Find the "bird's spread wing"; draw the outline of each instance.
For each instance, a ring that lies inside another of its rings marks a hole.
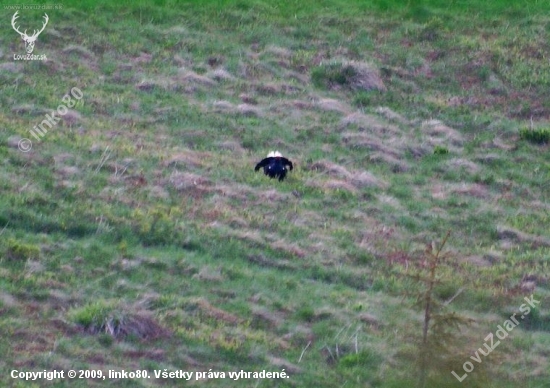
[[[283,163],[283,165],[289,166],[290,171],[291,170],[293,169],[293,165],[291,161],[286,158],[282,157],[284,158],[281,158]]]
[[[269,164],[273,158],[271,157],[269,157],[262,160],[256,165],[255,170],[256,171],[257,171],[261,168]]]

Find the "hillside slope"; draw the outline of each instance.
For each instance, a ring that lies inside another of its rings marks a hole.
[[[431,327],[439,371],[431,370],[426,384],[436,387],[549,387],[550,296],[550,217],[550,163],[548,157],[550,5],[540,3],[411,1],[404,5],[391,1],[166,1],[64,2],[61,9],[18,11],[21,29],[36,30],[48,12],[49,23],[36,40],[34,55],[47,55],[47,61],[14,60],[26,51],[22,38],[6,23],[0,34],[0,161],[0,249],[1,383],[8,386],[30,386],[9,376],[11,371],[74,370],[146,370],[151,378],[35,381],[35,386],[161,386],[386,387],[415,386],[418,352],[424,316],[421,302],[427,263],[426,244],[439,243],[450,230],[434,293],[443,313],[456,313],[471,323],[461,326]],[[531,296],[540,302],[500,344],[460,383],[450,372],[464,375],[463,364]],[[280,150],[295,166],[281,183],[254,171],[255,164],[273,150]],[[204,379],[156,378],[153,371],[226,372],[226,378],[204,375]],[[282,372],[289,378],[230,380],[228,371]],[[1,10],[2,20],[12,20],[15,2]]]

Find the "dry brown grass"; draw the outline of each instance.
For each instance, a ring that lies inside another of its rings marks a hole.
[[[333,99],[327,98],[321,98],[316,102],[316,106],[325,111],[333,111],[338,112],[344,114],[348,114],[352,108],[347,104],[343,102]]]
[[[200,75],[188,69],[184,68],[180,68],[178,71],[178,76],[171,81],[173,81],[182,86],[191,85],[197,84],[202,86],[211,87],[216,86],[217,82],[207,76]]]
[[[402,151],[395,147],[387,146],[387,142],[375,136],[369,134],[363,133],[346,132],[342,134],[342,141],[348,148],[353,149],[365,149],[369,151],[377,152],[381,152],[387,155],[391,156],[395,158],[400,158]]]
[[[391,170],[396,173],[400,173],[407,172],[410,168],[410,164],[392,155],[382,152],[373,152],[369,157],[369,162],[376,163],[385,164],[391,167]]]
[[[199,272],[194,275],[193,276],[194,279],[198,279],[202,281],[213,282],[219,282],[223,280],[224,280],[224,276],[222,275],[221,268],[213,268],[209,266],[203,266],[199,271]]]
[[[184,172],[180,172],[174,171],[170,176],[168,180],[169,184],[175,189],[179,191],[188,191],[207,192],[211,190],[212,184],[209,179],[201,175],[193,173]]]
[[[332,279],[310,279],[312,269],[343,271],[337,281],[370,282],[379,274],[419,264],[409,254],[441,225],[453,222],[461,206],[475,204],[476,210],[467,209],[456,233],[475,233],[474,221],[468,218],[515,199],[518,191],[536,197],[535,189],[520,188],[521,182],[503,181],[496,172],[496,183],[475,183],[491,174],[490,166],[502,160],[504,151],[515,152],[517,139],[506,134],[509,124],[487,128],[498,136],[485,141],[472,157],[461,149],[469,139],[450,124],[453,111],[446,106],[474,106],[476,99],[448,98],[444,91],[433,99],[419,85],[437,69],[424,59],[412,70],[384,66],[384,79],[374,64],[349,58],[368,58],[368,54],[352,52],[344,46],[327,48],[314,39],[302,50],[251,42],[207,54],[197,47],[213,30],[204,35],[183,27],[173,27],[161,32],[179,37],[175,45],[121,56],[107,51],[102,59],[85,47],[67,46],[57,62],[54,57],[40,65],[52,72],[67,72],[77,57],[83,68],[105,73],[105,85],[128,86],[127,93],[137,95],[134,101],[115,100],[90,84],[85,101],[95,114],[93,123],[86,118],[90,110],[72,111],[63,118],[65,127],[58,137],[76,136],[90,154],[56,154],[53,168],[55,189],[73,188],[78,198],[101,198],[108,206],[99,209],[113,221],[104,228],[117,229],[125,215],[142,212],[149,216],[154,207],[174,209],[183,219],[171,219],[179,229],[190,226],[191,233],[197,231],[197,251],[175,240],[176,257],[171,261],[172,246],[131,246],[128,250],[157,249],[156,257],[144,258],[129,251],[90,271],[90,276],[105,282],[104,296],[114,292],[124,298],[162,286],[175,271],[186,279],[176,291],[197,292],[203,297],[190,301],[168,287],[152,306],[168,306],[165,317],[176,316],[197,331],[193,346],[199,354],[209,345],[224,345],[228,331],[247,340],[235,342],[264,356],[270,349],[292,349],[293,354],[316,340],[307,352],[318,352],[334,326],[353,320],[373,331],[383,331],[382,318],[406,313],[388,324],[393,330],[417,324],[401,306],[387,304],[377,313],[358,311],[365,299],[379,302],[385,291],[373,293],[355,285],[341,293],[313,285]],[[27,323],[48,314],[48,309],[63,310],[78,303],[62,280],[49,272],[64,253],[43,249],[46,261],[27,260],[24,273],[42,279],[40,285],[50,288],[43,306],[29,305],[6,293],[0,295],[3,312],[26,305],[16,333],[25,344],[17,344],[26,361],[52,351],[59,336],[83,334],[79,329],[58,319],[43,334],[26,328]],[[292,316],[301,306],[268,293],[271,286],[253,284],[252,291],[263,296],[248,299],[249,279],[256,266],[270,278],[283,279],[280,286],[297,285],[299,291],[311,286],[317,292],[312,321],[297,323]],[[526,244],[549,247],[548,239],[502,225],[496,232],[501,243],[495,258],[479,253],[494,236],[480,238],[479,250],[463,259],[482,271],[505,264],[506,249]],[[94,333],[107,333],[118,339],[131,334],[144,339],[170,334],[143,305],[127,308],[120,328],[108,324]],[[285,182],[270,180],[252,170],[268,145],[290,157],[297,167]],[[328,92],[311,84],[311,68],[335,59],[354,71],[342,86],[336,82]],[[8,137],[9,160],[30,171],[34,166],[51,166],[51,150],[41,144],[25,156],[16,150],[21,137]],[[181,354],[181,349],[133,349],[131,341],[123,344],[121,355],[135,361],[144,358],[168,364],[174,359],[205,367]],[[15,187],[22,200],[41,201],[46,190],[37,181],[22,185],[15,173],[0,173],[4,183]],[[49,112],[43,105],[14,105],[14,115],[40,117]],[[513,292],[530,292],[549,279],[533,278],[526,273]],[[301,370],[279,353],[267,359],[274,366],[297,374]],[[85,261],[81,258],[59,268],[69,279],[80,275]],[[424,101],[434,102],[445,121],[417,119],[417,112],[426,118],[433,107],[422,105]],[[202,255],[225,255],[224,245],[229,240],[228,259],[208,265],[202,261]],[[371,25],[365,30],[378,44],[396,32],[384,31],[377,36]],[[426,158],[437,144],[450,150],[450,156]],[[114,153],[96,174],[92,175],[108,145]],[[24,74],[24,65],[0,63],[1,70]],[[230,312],[228,306],[241,306],[250,301],[251,315]],[[369,103],[359,111],[352,100],[362,90]],[[108,355],[90,353],[82,360],[109,363]],[[548,211],[550,204],[532,201],[532,209]],[[301,30],[288,30],[283,42],[290,42]],[[467,182],[450,182],[456,170]],[[498,199],[495,190],[503,185],[509,187]],[[417,175],[417,171],[430,171],[429,178]],[[407,236],[408,225],[420,232]],[[247,325],[251,324],[266,329],[255,332]],[[225,289],[229,280],[239,286]],[[190,302],[191,308],[172,307]],[[281,130],[281,136],[271,136],[274,129]],[[398,280],[391,286],[399,289],[403,284]],[[304,371],[312,365],[303,359]],[[143,274],[151,284],[141,284]],[[119,214],[116,205],[126,206]],[[240,36],[248,41],[252,33]],[[156,21],[145,28],[156,28]],[[389,61],[381,56],[372,60]]]
[[[525,233],[519,230],[508,226],[502,225],[497,225],[497,234],[499,239],[504,240],[510,241],[514,243],[530,243],[537,247],[550,247],[550,239],[540,236]]]
[[[234,81],[236,78],[230,73],[226,70],[222,68],[218,68],[207,72],[205,76],[210,79],[217,81]]]
[[[410,123],[408,119],[407,119],[402,115],[398,113],[387,107],[379,107],[375,109],[375,112],[385,118],[386,120],[394,122],[401,125],[409,125]]]
[[[134,85],[139,91],[147,92],[151,91],[155,89],[169,90],[172,84],[168,79],[163,79],[161,78],[157,79],[149,78],[147,79],[143,79]]]
[[[256,326],[262,326],[266,325],[272,329],[275,329],[281,326],[284,322],[284,317],[270,311],[264,307],[258,306],[253,304],[251,307],[253,320],[252,324]]]
[[[493,194],[491,193],[486,185],[474,183],[458,183],[454,184],[433,184],[430,190],[432,197],[435,199],[444,200],[450,197],[455,194],[477,198],[482,199],[488,199],[493,198]]]
[[[474,174],[479,172],[480,170],[480,166],[474,162],[470,160],[463,158],[451,158],[447,163],[447,164],[451,169],[455,170],[460,169],[464,169],[470,174]]]
[[[96,59],[96,55],[91,51],[85,47],[80,45],[67,45],[62,51],[62,53],[67,54],[76,54],[82,57],[88,61],[95,61]]]
[[[225,140],[227,141],[222,141],[215,144],[217,148],[223,150],[230,151],[235,155],[244,155],[246,151],[245,150],[240,142],[236,140]]]
[[[484,199],[488,199],[492,196],[486,185],[484,185],[475,183],[473,184],[466,183],[462,183],[457,185],[451,189],[453,193],[456,193],[461,195],[465,195],[477,198]]]
[[[243,320],[235,315],[213,306],[212,304],[205,299],[196,299],[196,302],[201,312],[207,316],[217,320],[232,325],[236,325],[244,322]]]
[[[354,75],[351,80],[351,85],[352,89],[369,91],[374,90],[384,92],[387,90],[381,77],[378,69],[373,65],[365,62],[355,61],[349,61],[342,64],[345,66],[350,66],[354,71]]]
[[[289,243],[287,240],[280,239],[268,245],[272,248],[292,257],[304,258],[308,255],[309,251],[300,247],[297,243]]]
[[[181,166],[185,168],[191,167],[196,168],[204,167],[207,161],[211,158],[212,154],[205,152],[194,151],[186,148],[178,150],[176,154],[171,154],[168,158],[161,163],[165,167],[177,167]]]
[[[288,373],[293,374],[301,373],[301,369],[297,366],[286,360],[276,357],[272,356],[268,357],[268,358],[270,362],[274,367],[278,368],[285,369]]]
[[[341,129],[347,128],[351,125],[357,126],[357,131],[362,132],[376,138],[384,138],[388,136],[402,136],[402,131],[396,125],[387,123],[374,115],[367,114],[359,112],[352,112],[342,118],[340,125]]]
[[[243,103],[244,104],[239,104],[236,108],[236,112],[242,115],[247,116],[255,116],[259,117],[262,116],[262,112],[260,108],[251,104]]]
[[[464,137],[456,130],[446,125],[438,120],[430,120],[422,123],[421,130],[426,137],[426,141],[433,146],[438,145],[443,146],[455,152],[459,152],[464,142]]]
[[[387,187],[387,183],[381,179],[376,177],[371,173],[367,171],[350,171],[343,166],[331,162],[327,160],[322,160],[314,163],[307,167],[307,169],[318,172],[322,175],[327,176],[332,179],[324,180],[315,179],[308,181],[307,184],[324,189],[343,189],[347,191],[354,192],[358,189],[369,187]]]
[[[319,182],[315,180],[309,182],[309,185],[322,189],[325,192],[335,191],[342,190],[347,191],[353,193],[357,193],[356,187],[352,184],[343,180],[333,179],[329,179],[325,181]]]
[[[120,304],[112,311],[104,316],[99,316],[86,327],[83,327],[88,334],[107,334],[117,339],[122,339],[128,336],[134,336],[143,340],[152,340],[170,336],[171,332],[160,324],[152,313],[142,308],[137,304],[133,306]],[[72,327],[80,327],[80,325],[75,325]]]

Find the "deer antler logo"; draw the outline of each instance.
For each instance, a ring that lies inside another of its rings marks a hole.
[[[25,47],[28,54],[31,54],[33,51],[36,39],[45,28],[49,20],[49,18],[47,14],[44,15],[44,20],[42,28],[38,32],[36,29],[30,37],[26,33],[27,29],[23,32],[19,31],[19,30],[15,23],[18,17],[18,11],[16,11],[12,18],[11,24],[14,30],[20,34],[22,38],[25,42]]]

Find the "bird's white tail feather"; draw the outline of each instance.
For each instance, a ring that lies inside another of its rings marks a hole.
[[[282,157],[282,154],[278,151],[272,151],[268,153],[267,157]]]

